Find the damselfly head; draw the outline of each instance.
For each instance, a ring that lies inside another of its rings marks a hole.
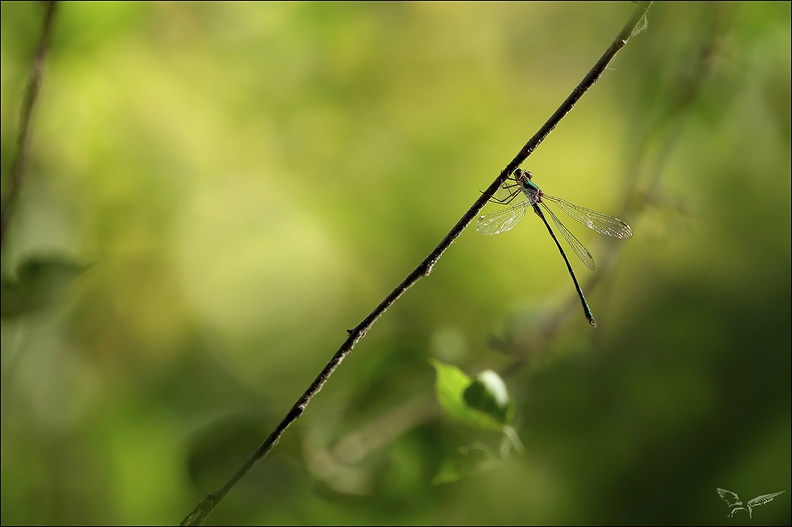
[[[532,175],[530,171],[526,171],[519,168],[518,168],[514,171],[513,175],[515,179],[515,180],[519,181],[527,179],[527,180],[531,180],[532,179]]]

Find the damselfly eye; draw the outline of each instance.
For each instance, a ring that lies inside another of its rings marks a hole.
[[[514,171],[513,176],[516,180],[525,180],[523,179],[531,180],[532,178],[532,174],[528,171],[523,170],[518,168]]]

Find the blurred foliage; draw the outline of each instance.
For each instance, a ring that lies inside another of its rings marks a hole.
[[[506,425],[513,423],[514,408],[502,379],[493,371],[487,370],[472,378],[454,366],[433,359],[432,363],[437,373],[437,379],[435,385],[438,402],[449,416],[466,425],[485,430],[492,430],[499,431]]]
[[[78,277],[87,267],[83,265],[56,257],[43,258],[37,257],[23,262],[17,271],[17,276],[2,280],[2,317],[9,318],[29,314],[41,309],[48,307],[60,300],[74,279]]]
[[[288,410],[357,323],[423,259],[598,59],[632,12],[630,3],[178,3],[70,3],[60,4],[32,132],[27,172],[2,255],[2,277],[16,286],[26,263],[57,254],[60,262],[92,262],[91,270],[63,281],[46,308],[2,320],[2,524],[158,524],[179,522],[204,494],[221,486]],[[637,36],[525,165],[545,191],[629,221],[636,236],[614,244],[577,230],[599,267],[581,281],[600,327],[592,329],[581,314],[566,269],[541,224],[527,220],[512,232],[492,238],[465,231],[432,272],[385,314],[263,463],[231,493],[208,520],[217,524],[707,524],[733,522],[715,487],[730,489],[745,498],[787,490],[753,514],[759,524],[790,524],[790,465],[790,3],[657,3],[650,9],[647,30]],[[433,357],[473,375],[488,368],[501,372],[515,403],[515,427],[526,452],[443,486],[432,482],[463,455],[476,462],[486,435],[442,417],[433,398]],[[0,5],[2,193],[7,194],[21,99],[44,13],[38,3],[4,2]],[[13,301],[3,289],[3,310]]]

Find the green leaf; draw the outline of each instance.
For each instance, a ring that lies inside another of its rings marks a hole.
[[[481,444],[473,444],[475,445],[461,447],[451,455],[446,457],[432,481],[432,485],[438,485],[452,483],[481,470],[492,464],[494,456],[487,445]]]
[[[512,424],[514,415],[514,407],[502,378],[495,371],[487,370],[478,374],[471,384],[465,390],[463,396],[465,401],[469,407],[476,409],[490,417],[502,425]]]
[[[513,414],[513,410],[503,409],[501,403],[496,403],[503,394],[490,393],[498,382],[491,379],[492,374],[500,380],[495,372],[485,372],[483,379],[479,377],[472,379],[458,368],[432,359],[432,364],[437,371],[436,390],[438,400],[445,411],[453,418],[469,426],[480,429],[501,431],[508,416]],[[472,389],[471,395],[465,396],[468,389]]]
[[[79,264],[60,257],[34,257],[26,260],[18,268],[15,278],[3,278],[1,287],[2,299],[0,315],[4,318],[9,318],[25,315],[42,309],[60,300],[73,281],[90,266]]]

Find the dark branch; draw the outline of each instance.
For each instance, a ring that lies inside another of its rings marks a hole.
[[[300,417],[311,400],[321,389],[333,372],[385,311],[414,284],[421,278],[430,274],[434,266],[446,250],[479,213],[503,182],[522,164],[574,106],[582,96],[598,79],[615,56],[625,45],[645,16],[651,2],[640,2],[631,17],[614,41],[586,76],[542,127],[526,144],[430,254],[356,327],[348,332],[348,338],[276,428],[222,488],[205,496],[187,517],[183,520],[181,525],[200,525],[223,498],[240,480],[266,457],[289,426]]]
[[[36,51],[21,109],[16,154],[12,164],[7,193],[3,200],[0,215],[0,248],[4,242],[7,228],[17,203],[26,165],[28,150],[28,139],[30,134],[32,117],[37,100],[41,85],[45,60],[49,45],[57,2],[49,0],[46,4],[42,31]]]

